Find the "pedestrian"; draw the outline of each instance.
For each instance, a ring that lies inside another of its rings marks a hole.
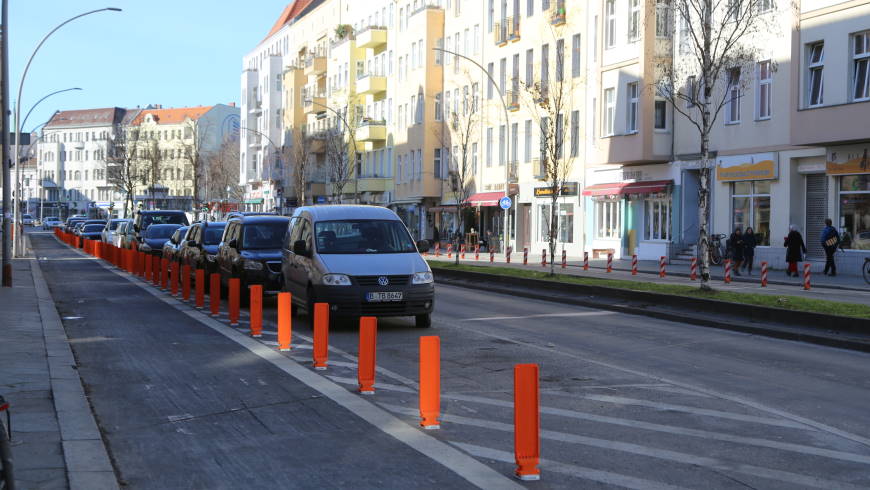
[[[746,228],[743,237],[744,261],[743,267],[746,269],[748,275],[751,276],[754,262],[754,255],[757,244],[757,240],[753,228],[750,226]]]
[[[801,234],[797,231],[797,227],[794,225],[790,225],[790,231],[784,241],[784,247],[786,247],[786,262],[788,263],[787,276],[799,277],[797,264],[802,261],[803,256],[806,252],[806,248]]]
[[[731,257],[734,263],[734,273],[739,276],[740,274],[739,270],[744,258],[744,245],[742,233],[739,227],[734,229],[734,231],[729,238]]]
[[[826,225],[821,234],[821,243],[824,249],[826,257],[826,262],[823,273],[828,276],[830,270],[830,276],[836,276],[836,265],[834,259],[835,252],[840,244],[840,237],[838,232],[832,225],[832,220],[829,218],[825,219],[825,225]]]
[[[433,230],[433,242],[434,246],[436,249],[440,249],[440,232],[437,226],[435,226]]]

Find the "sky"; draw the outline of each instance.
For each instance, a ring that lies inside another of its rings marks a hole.
[[[263,39],[290,0],[9,0],[10,70],[10,100],[16,102],[21,75],[28,59],[42,37],[57,25],[78,14],[106,7],[123,8],[122,12],[100,12],[74,20],[51,35],[34,58],[23,87],[21,118],[41,97],[58,90],[79,86],[84,90],[66,92],[49,97],[38,105],[22,127],[22,131],[29,131],[46,122],[56,110],[65,110],[110,107],[133,107],[160,104],[167,108],[239,102],[242,57]]]

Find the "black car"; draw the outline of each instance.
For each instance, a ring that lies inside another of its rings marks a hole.
[[[90,224],[84,223],[78,235],[84,239],[93,240],[101,240],[102,234],[105,224],[93,223]]]
[[[281,262],[283,241],[289,224],[289,218],[280,216],[250,216],[242,218],[230,220],[226,226],[218,252],[217,261],[222,283],[227,284],[230,277],[240,279],[242,292],[251,284],[262,284],[266,290],[280,290],[282,285],[281,276]]]
[[[140,210],[135,213],[133,228],[136,240],[140,243],[142,243],[143,234],[151,224],[176,224],[184,226],[189,226],[189,222],[187,216],[183,211],[177,210]]]
[[[170,239],[176,230],[183,226],[176,224],[153,224],[147,229],[143,237],[143,241],[139,243],[138,250],[156,256],[162,256],[164,246]]]
[[[184,239],[189,229],[189,226],[183,226],[176,229],[171,236],[170,239],[165,242],[160,255],[165,259],[172,261],[176,261],[178,260],[176,252],[177,252],[180,245]]]
[[[68,218],[64,227],[64,231],[68,233],[72,233],[74,231],[75,227],[78,223],[82,223],[88,219],[81,217],[78,218],[72,217]]]
[[[192,270],[203,269],[208,274],[217,272],[217,258],[218,248],[227,223],[223,222],[199,222],[192,225],[187,237],[187,242],[180,248],[178,253],[180,262],[190,266]]]

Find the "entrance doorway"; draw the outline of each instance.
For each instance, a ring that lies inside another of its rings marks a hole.
[[[821,238],[821,232],[824,226],[824,221],[827,217],[828,209],[827,211],[828,177],[824,174],[806,174],[806,215],[805,231],[804,235],[807,249],[807,256],[813,258],[822,258],[825,256],[823,247],[820,242]]]
[[[690,246],[697,243],[699,235],[699,207],[698,192],[700,185],[699,170],[684,170],[682,177],[682,219],[679,240],[686,246]]]

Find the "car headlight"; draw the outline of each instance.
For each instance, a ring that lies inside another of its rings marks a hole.
[[[263,267],[262,263],[255,261],[246,260],[245,262],[244,260],[244,268],[247,270],[261,270],[264,268]]]
[[[429,270],[424,272],[418,272],[414,274],[412,280],[412,284],[428,284],[433,282],[433,274]]]
[[[206,254],[206,257],[207,261],[211,262],[215,262],[216,260],[216,255],[208,254]]]
[[[351,282],[350,278],[346,275],[342,274],[327,274],[323,276],[323,284],[330,286],[350,286]]]
[[[145,252],[149,252],[153,250],[152,249],[149,245],[143,243],[138,247],[139,251]]]

